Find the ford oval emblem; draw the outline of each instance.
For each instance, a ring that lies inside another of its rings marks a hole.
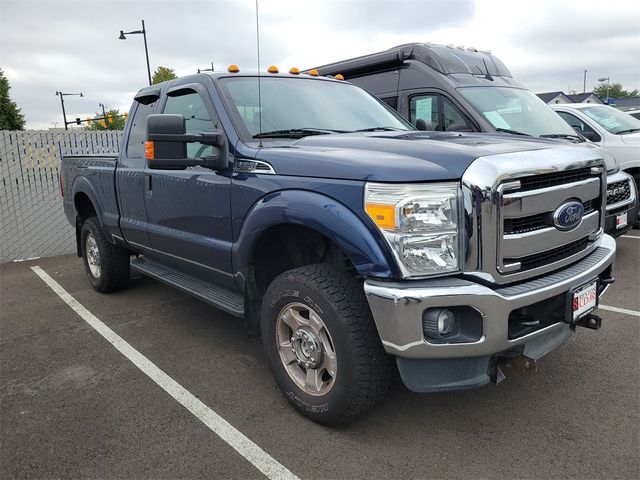
[[[567,231],[575,229],[582,221],[584,211],[584,207],[582,203],[575,201],[570,201],[557,208],[553,214],[554,224],[557,229],[563,231]]]

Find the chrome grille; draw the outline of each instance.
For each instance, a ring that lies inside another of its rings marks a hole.
[[[606,193],[606,169],[600,150],[583,146],[566,145],[478,157],[466,170],[462,178],[466,247],[463,268],[463,273],[500,285],[516,283],[563,269],[589,255],[596,247],[596,241],[603,233],[605,210],[604,200]],[[571,230],[561,231],[554,225],[553,212],[569,201],[577,201],[583,204],[584,211],[581,223]]]
[[[510,180],[499,187],[501,228],[497,245],[497,270],[504,275],[532,270],[546,265],[550,265],[574,256],[587,248],[589,244],[589,236],[600,230],[600,215],[601,179],[598,171],[590,168],[577,169]],[[584,211],[581,223],[575,228],[569,231],[559,231],[554,224],[554,211],[564,203],[573,200],[583,203]]]
[[[607,185],[607,203],[611,205],[629,199],[631,196],[631,192],[629,183],[626,179],[622,181],[616,182],[610,185]]]

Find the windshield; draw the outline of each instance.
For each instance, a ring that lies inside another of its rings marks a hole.
[[[628,114],[606,105],[599,105],[601,106],[586,107],[579,110],[595,121],[609,132],[615,134],[631,133],[635,131],[640,131],[640,121]]]
[[[533,93],[524,89],[504,87],[464,87],[457,90],[498,130],[509,130],[533,136],[577,136],[576,132],[545,103]]]
[[[236,108],[239,116],[250,137],[288,137],[295,138],[310,134],[337,133],[379,129],[385,130],[413,130],[413,127],[371,95],[358,87],[346,83],[323,81],[315,79],[276,77],[261,77],[260,85],[261,106],[258,101],[258,84],[257,77],[221,78],[220,83],[228,99]]]

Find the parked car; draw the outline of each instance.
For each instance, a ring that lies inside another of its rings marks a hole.
[[[103,293],[126,287],[130,268],[188,293],[244,320],[247,337],[261,335],[266,359],[282,392],[293,407],[315,421],[331,425],[350,421],[376,404],[387,389],[392,369],[396,367],[407,387],[420,393],[476,387],[505,378],[499,365],[520,360],[529,365],[564,342],[577,326],[598,329],[601,321],[592,311],[612,281],[615,241],[604,232],[606,164],[596,150],[534,138],[483,134],[418,131],[376,98],[346,82],[309,75],[275,74],[259,77],[230,68],[230,73],[203,73],[144,88],[134,97],[119,156],[65,156],[62,163],[63,207],[76,232],[77,249],[92,287]]]
[[[632,176],[635,181],[635,192],[639,192],[640,184],[640,120],[628,114],[610,106],[584,103],[585,104],[556,104],[551,107],[571,126],[592,142],[604,147],[614,156],[622,171]],[[634,193],[633,189],[623,186],[626,179],[620,179],[615,186],[608,183],[608,190],[624,188],[625,192],[623,197],[619,197],[621,202],[631,203]],[[637,210],[635,216],[630,215],[628,220],[632,223],[637,217]],[[615,205],[608,205],[609,209],[615,209]]]
[[[624,112],[634,117],[635,118],[640,119],[640,110],[628,110]]]
[[[364,88],[384,101],[418,128],[437,131],[509,133],[524,136],[531,136],[589,145],[585,138],[559,119],[548,105],[514,79],[504,63],[489,52],[468,48],[419,43],[399,45],[384,51],[314,68],[321,75],[341,75],[349,81]],[[617,237],[627,231],[638,213],[635,191],[630,185],[623,193],[628,196],[622,200],[619,195],[612,195],[605,226],[607,233]],[[609,177],[607,187],[609,191],[618,191],[629,178],[617,173],[619,169],[612,154],[605,152],[600,154],[606,158]]]

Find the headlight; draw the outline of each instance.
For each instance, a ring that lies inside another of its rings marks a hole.
[[[382,232],[394,253],[404,277],[426,276],[454,272],[460,270],[460,234],[459,227],[460,189],[458,183],[418,184],[388,184],[366,183],[364,205],[367,213]]]

